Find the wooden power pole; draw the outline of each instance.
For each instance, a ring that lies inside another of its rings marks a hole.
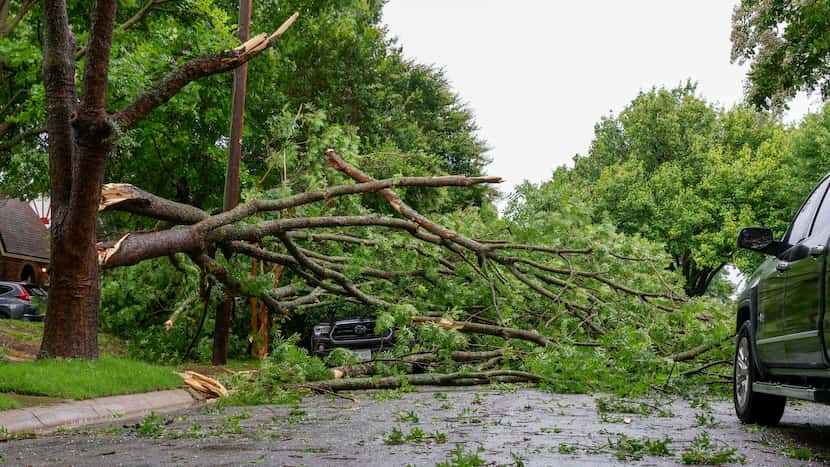
[[[244,118],[245,101],[247,86],[247,62],[235,69],[234,73],[229,153],[225,181],[223,209],[227,211],[234,208],[238,203],[240,187],[240,171]],[[213,365],[223,365],[227,363],[230,324],[234,298],[230,293],[226,293],[225,300],[217,310],[214,332],[214,343],[212,361]],[[249,39],[251,18],[252,0],[239,0],[238,39],[243,43]]]

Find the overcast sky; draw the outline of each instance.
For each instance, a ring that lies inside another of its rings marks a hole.
[[[593,127],[603,115],[622,110],[640,91],[656,86],[675,86],[688,79],[698,83],[698,92],[711,102],[730,107],[741,99],[745,67],[730,64],[730,19],[735,2],[718,0],[681,1],[657,0],[505,1],[485,0],[389,0],[382,16],[391,36],[397,36],[407,57],[443,68],[453,87],[475,114],[480,136],[488,142],[493,161],[486,172],[506,178],[501,190],[507,193],[525,178],[537,183],[549,178],[554,167],[570,163],[575,153],[586,154],[593,135]],[[817,110],[818,99],[798,98],[786,120],[800,119],[808,109]]]

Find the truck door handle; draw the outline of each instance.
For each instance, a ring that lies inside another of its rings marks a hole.
[[[791,263],[784,261],[779,261],[781,262],[777,263],[776,268],[779,272],[783,272],[789,270],[790,266]]]
[[[812,247],[811,246],[809,254],[814,257],[817,257],[823,255],[826,251],[826,247],[823,245],[820,245]]]

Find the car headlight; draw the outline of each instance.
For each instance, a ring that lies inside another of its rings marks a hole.
[[[317,325],[319,326],[314,326],[313,331],[314,335],[325,335],[329,334],[331,330],[331,326],[329,325]]]

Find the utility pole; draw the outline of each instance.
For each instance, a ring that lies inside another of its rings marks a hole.
[[[225,211],[232,209],[238,204],[238,200],[240,188],[240,172],[241,158],[248,65],[245,63],[235,69],[232,99],[232,109],[229,152],[225,181],[223,207]],[[228,348],[231,317],[234,300],[233,294],[226,293],[225,300],[217,310],[214,332],[214,343],[212,361],[213,365],[223,365],[227,363]],[[249,39],[251,18],[252,0],[239,0],[238,39],[243,43]]]

